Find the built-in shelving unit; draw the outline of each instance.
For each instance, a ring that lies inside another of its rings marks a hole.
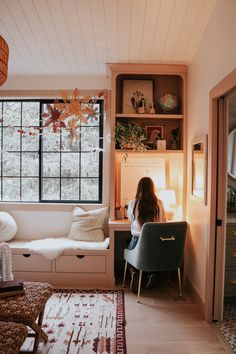
[[[130,175],[130,179],[126,181],[122,180],[122,172],[123,164],[130,160],[131,162],[140,160],[147,164],[148,159],[151,161],[149,166],[158,160],[165,170],[165,179],[160,188],[169,189],[174,189],[176,193],[178,214],[180,218],[185,218],[186,172],[186,148],[187,106],[186,102],[187,82],[187,67],[183,65],[114,64],[107,65],[111,75],[111,122],[112,136],[117,122],[131,122],[142,127],[153,126],[162,127],[164,138],[166,141],[166,150],[126,151],[119,150],[114,141],[111,151],[111,181],[110,185],[111,189],[110,199],[111,213],[111,220],[115,220],[115,205],[125,204],[126,200],[122,200],[122,184],[134,182],[134,178]],[[128,81],[134,83],[151,83],[152,91],[151,99],[154,103],[155,111],[154,115],[149,113],[149,106],[146,105],[144,113],[137,113],[134,107],[132,113],[132,105],[126,109],[126,101],[129,105],[129,97],[127,98],[127,88],[124,84]],[[173,112],[163,112],[162,108],[159,104],[160,97],[169,93],[177,97],[179,103]],[[178,139],[178,145],[173,149],[171,143],[172,131],[178,129],[179,134]]]

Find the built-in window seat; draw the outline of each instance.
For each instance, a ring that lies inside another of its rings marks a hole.
[[[15,279],[20,279],[32,281],[38,281],[49,282],[55,287],[66,287],[75,288],[101,286],[109,286],[113,284],[113,279],[111,273],[111,267],[109,267],[110,260],[109,237],[102,242],[82,242],[83,248],[76,247],[76,244],[82,244],[78,241],[74,241],[67,238],[55,238],[55,254],[48,254],[44,253],[47,246],[53,251],[52,238],[41,239],[39,244],[37,244],[38,240],[34,241],[19,239],[15,239],[9,242],[12,254],[12,266]],[[63,239],[69,242],[62,250]],[[36,247],[30,246],[36,241]],[[97,245],[99,243],[99,247],[92,247]],[[58,246],[60,242],[60,248]]]

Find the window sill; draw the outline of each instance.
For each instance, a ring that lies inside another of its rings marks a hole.
[[[9,202],[0,202],[1,210],[2,211],[18,210],[27,211],[72,211],[75,206],[80,206],[84,209],[86,210],[90,210],[103,207],[107,205],[102,204],[93,204],[71,203],[31,203]]]

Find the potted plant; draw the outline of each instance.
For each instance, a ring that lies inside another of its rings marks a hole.
[[[179,128],[175,128],[177,129],[173,129],[171,133],[171,149],[174,150],[178,149],[179,135]]]
[[[115,136],[114,136],[116,144],[116,147],[121,149],[122,150],[126,150],[143,151],[147,149],[145,142],[147,138],[146,130],[141,127],[138,125],[132,122],[122,121],[123,122],[118,121],[116,122],[115,131]]]

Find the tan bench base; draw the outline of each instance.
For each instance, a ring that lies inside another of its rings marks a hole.
[[[13,354],[18,353],[27,336],[28,332],[27,327],[24,325],[19,323],[7,322],[0,322],[0,354]]]
[[[48,299],[51,295],[53,290],[52,286],[46,283],[32,282],[24,282],[24,286],[25,294],[9,297],[4,298],[0,300],[0,321],[21,323],[30,327],[34,331],[33,335],[35,338],[34,347],[33,351],[36,351],[40,339],[42,339],[46,342],[48,338],[47,334],[42,330],[42,325],[45,306]]]

